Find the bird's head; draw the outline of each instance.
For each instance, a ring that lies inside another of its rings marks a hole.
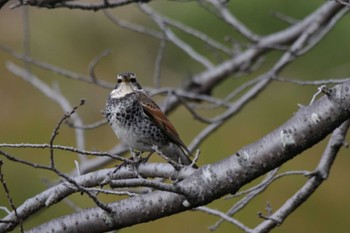
[[[122,73],[117,75],[117,82],[116,87],[112,90],[110,95],[112,99],[113,98],[119,98],[123,97],[128,94],[137,91],[142,91],[142,88],[136,79],[136,75],[133,73],[125,72],[127,73]]]

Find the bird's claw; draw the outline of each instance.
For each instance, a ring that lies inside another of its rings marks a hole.
[[[140,156],[142,152],[138,152],[132,151],[132,155],[128,160],[121,163],[122,164],[117,165],[115,171],[114,169],[113,174],[117,172],[121,167],[125,167],[129,165],[131,165],[132,166],[134,170],[138,171],[138,169],[141,164],[145,164],[148,160],[150,156],[148,156],[144,158]]]

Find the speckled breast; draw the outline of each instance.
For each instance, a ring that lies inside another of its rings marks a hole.
[[[154,144],[160,147],[164,146],[168,141],[166,137],[158,126],[154,124],[152,120],[145,114],[142,107],[137,98],[137,93],[130,93],[119,99],[113,98],[109,98],[107,102],[106,107],[105,114],[108,121],[114,131],[119,138],[132,148],[138,150],[147,151],[151,151]]]

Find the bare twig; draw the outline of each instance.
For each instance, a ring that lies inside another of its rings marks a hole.
[[[95,73],[95,68],[98,63],[105,57],[111,54],[111,49],[108,49],[102,52],[93,59],[89,64],[88,68],[91,79],[93,83],[98,83]]]
[[[174,92],[174,94],[179,100],[186,109],[191,113],[194,118],[204,123],[212,123],[212,121],[211,120],[201,116],[198,114],[197,113],[193,108],[186,103],[187,102],[183,100],[181,96],[176,95],[176,92]]]
[[[169,25],[174,27],[184,32],[189,35],[193,36],[193,37],[198,39],[205,43],[212,48],[216,49],[228,55],[232,55],[233,54],[232,49],[229,48],[218,42],[212,38],[208,35],[191,27],[180,22],[162,15],[163,20]]]
[[[252,230],[239,221],[235,219],[220,211],[216,210],[207,207],[201,206],[203,207],[198,207],[193,210],[198,210],[209,214],[217,216],[226,221],[233,224],[244,231],[248,233]],[[215,229],[209,228],[212,230],[214,230]]]
[[[102,119],[102,120],[97,121],[91,124],[83,125],[76,125],[72,122],[68,120],[67,119],[66,123],[69,127],[76,128],[80,129],[87,130],[95,129],[106,124],[107,124],[107,120],[106,119]]]
[[[96,83],[92,81],[90,77],[67,70],[35,59],[31,57],[29,57],[23,54],[18,53],[11,49],[3,45],[0,45],[0,50],[8,54],[9,54],[18,59],[29,63],[45,70],[48,70],[65,77],[69,79],[71,79],[88,83],[96,85],[103,88],[109,89],[113,88],[114,84],[102,80],[98,80]]]
[[[0,210],[2,210],[8,214],[12,213],[11,212],[9,209],[3,206],[0,206]],[[1,221],[1,220],[0,219],[0,221]]]
[[[317,91],[313,96],[310,102],[310,104],[314,103],[315,100],[317,96],[321,93],[322,93],[323,89],[327,87],[324,85],[323,85],[317,88],[318,90]]]
[[[49,148],[67,151],[87,155],[91,155],[101,157],[108,157],[116,160],[130,162],[129,160],[121,156],[110,154],[112,153],[104,152],[97,152],[82,150],[80,150],[74,147],[64,146],[60,145],[40,144],[22,143],[16,144],[2,143],[1,142],[0,147],[15,148],[37,148],[42,149]]]
[[[111,195],[125,196],[124,195],[131,197],[137,196],[140,195],[135,192],[125,191],[119,191],[109,190],[98,188],[87,188],[88,191],[93,192],[106,194]]]
[[[163,59],[164,54],[166,46],[166,41],[167,43],[166,36],[167,35],[163,35],[163,37],[160,42],[160,45],[155,62],[154,69],[154,84],[156,88],[160,88],[160,84],[161,70],[161,63]]]
[[[319,80],[302,81],[300,80],[291,79],[280,77],[274,77],[273,79],[277,81],[283,82],[294,83],[292,84],[303,85],[316,85],[316,86],[328,84],[337,84],[345,82],[350,80],[350,78],[338,79]]]
[[[244,36],[248,39],[253,42],[257,42],[259,40],[259,36],[258,36],[253,33],[243,24],[232,15],[225,5],[225,4],[219,1],[213,0],[206,0],[204,1],[209,3],[214,7],[216,11],[215,13],[227,23]]]
[[[69,112],[65,114],[64,115],[60,120],[54,129],[54,130],[51,136],[49,144],[50,146],[50,164],[53,169],[55,167],[54,160],[54,151],[53,144],[55,139],[59,132],[59,129],[63,122],[70,117],[71,117],[71,115],[75,113],[78,107],[83,105],[85,104],[85,100],[83,98],[80,103],[80,105],[73,107],[73,109]]]
[[[168,39],[185,52],[193,59],[201,64],[208,69],[213,67],[213,64],[206,58],[193,49],[192,47],[178,37],[170,30],[162,16],[158,14],[148,6],[144,4],[139,4],[139,8],[158,24],[158,25],[161,29]]]
[[[154,37],[161,40],[162,38],[163,40],[163,36],[162,32],[152,29],[153,28],[148,28],[142,25],[137,24],[120,19],[116,16],[111,13],[111,11],[107,10],[103,10],[103,12],[108,19],[115,24],[122,28],[123,28],[136,32],[146,35]]]
[[[24,232],[23,225],[23,221],[19,216],[17,212],[17,210],[16,206],[15,206],[11,196],[10,193],[9,189],[4,178],[4,173],[3,175],[2,168],[3,164],[4,164],[2,160],[0,160],[0,182],[2,185],[4,189],[6,197],[11,207],[14,212],[17,219],[19,222],[20,233],[21,231],[22,233]]]
[[[301,20],[298,20],[290,16],[284,14],[280,12],[273,12],[273,14],[272,15],[281,20],[288,23],[289,24],[295,24],[299,22]]]
[[[26,56],[30,56],[31,52],[30,39],[30,25],[29,10],[27,6],[25,6],[21,9],[22,11],[22,15],[23,33],[23,54]],[[24,66],[29,73],[31,73],[31,70],[30,63],[24,61]]]

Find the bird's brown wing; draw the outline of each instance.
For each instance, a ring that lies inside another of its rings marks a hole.
[[[148,117],[150,117],[159,128],[176,144],[183,148],[190,155],[192,155],[185,144],[184,143],[180,138],[175,128],[168,118],[167,117],[161,110],[157,104],[146,94],[142,92],[139,92],[139,99],[144,111]]]

